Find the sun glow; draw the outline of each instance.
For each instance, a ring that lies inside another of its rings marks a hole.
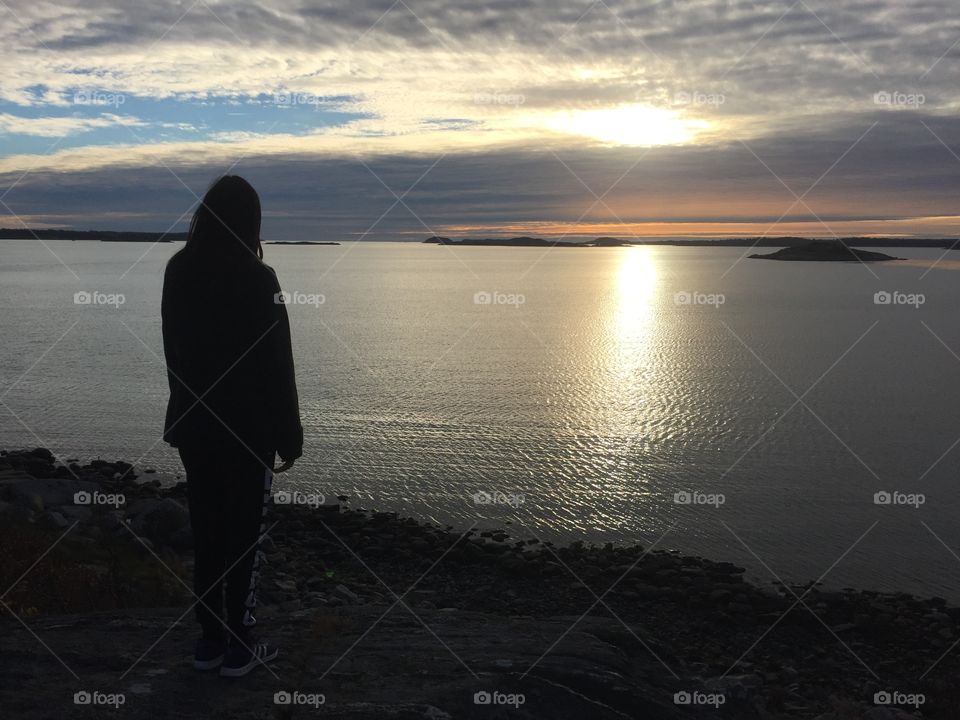
[[[548,121],[547,125],[550,129],[571,134],[588,136],[604,142],[620,145],[649,146],[683,144],[692,141],[698,132],[708,127],[708,122],[686,118],[676,111],[640,104],[632,104],[611,108],[559,113]]]

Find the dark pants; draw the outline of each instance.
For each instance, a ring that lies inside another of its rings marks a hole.
[[[206,638],[224,638],[227,634],[223,626],[224,586],[226,598],[226,622],[232,633],[245,640],[255,623],[256,591],[259,572],[259,546],[266,529],[266,514],[270,493],[274,451],[254,454],[242,447],[220,448],[204,447],[179,447],[179,453],[186,471],[189,509],[195,551],[194,586],[196,595],[203,601],[195,606],[196,616]]]

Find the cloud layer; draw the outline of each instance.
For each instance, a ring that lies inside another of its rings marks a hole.
[[[98,1],[73,8],[47,2],[8,2],[0,8],[5,70],[0,89],[0,191],[5,225],[31,224],[163,229],[176,222],[214,175],[233,166],[261,188],[269,213],[264,231],[282,239],[310,235],[380,238],[443,232],[538,230],[557,233],[623,228],[611,234],[718,231],[763,231],[780,218],[785,230],[956,234],[955,214],[960,145],[957,121],[960,11],[947,0],[817,2],[597,2],[549,1],[466,3],[431,0],[343,3],[186,2],[166,5]],[[401,194],[426,170],[416,189],[367,232],[385,209]]]

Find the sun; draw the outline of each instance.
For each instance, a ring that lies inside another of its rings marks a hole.
[[[631,104],[609,108],[559,113],[548,120],[547,125],[550,129],[566,133],[591,137],[602,142],[618,145],[648,146],[685,144],[693,140],[698,132],[708,127],[708,122],[683,117],[680,112],[641,104]]]

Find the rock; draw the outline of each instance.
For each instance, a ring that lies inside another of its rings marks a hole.
[[[334,589],[334,596],[349,604],[356,604],[359,599],[358,595],[342,584],[338,584]]]
[[[3,496],[13,502],[37,511],[41,511],[63,505],[74,505],[74,495],[82,490],[90,493],[99,490],[99,485],[92,482],[52,478],[21,478],[5,482],[2,487]]]
[[[874,707],[863,715],[863,720],[917,720],[917,716],[897,708],[879,707]]]
[[[275,580],[274,583],[278,588],[288,593],[297,593],[297,586],[295,582],[291,580]]]
[[[159,543],[168,544],[176,532],[187,526],[189,522],[189,516],[187,510],[177,502],[169,498],[145,500],[137,504],[135,511],[131,512],[131,527],[138,535],[145,536]]]
[[[44,516],[44,520],[49,527],[59,529],[63,529],[69,526],[69,523],[61,513],[54,511],[48,511]]]
[[[743,674],[741,675],[730,675],[708,679],[704,684],[704,688],[709,692],[720,693],[729,699],[747,700],[762,686],[762,678],[755,674]]]
[[[71,521],[79,521],[83,523],[89,522],[92,516],[92,511],[90,506],[78,505],[66,505],[59,507],[58,512]]]

